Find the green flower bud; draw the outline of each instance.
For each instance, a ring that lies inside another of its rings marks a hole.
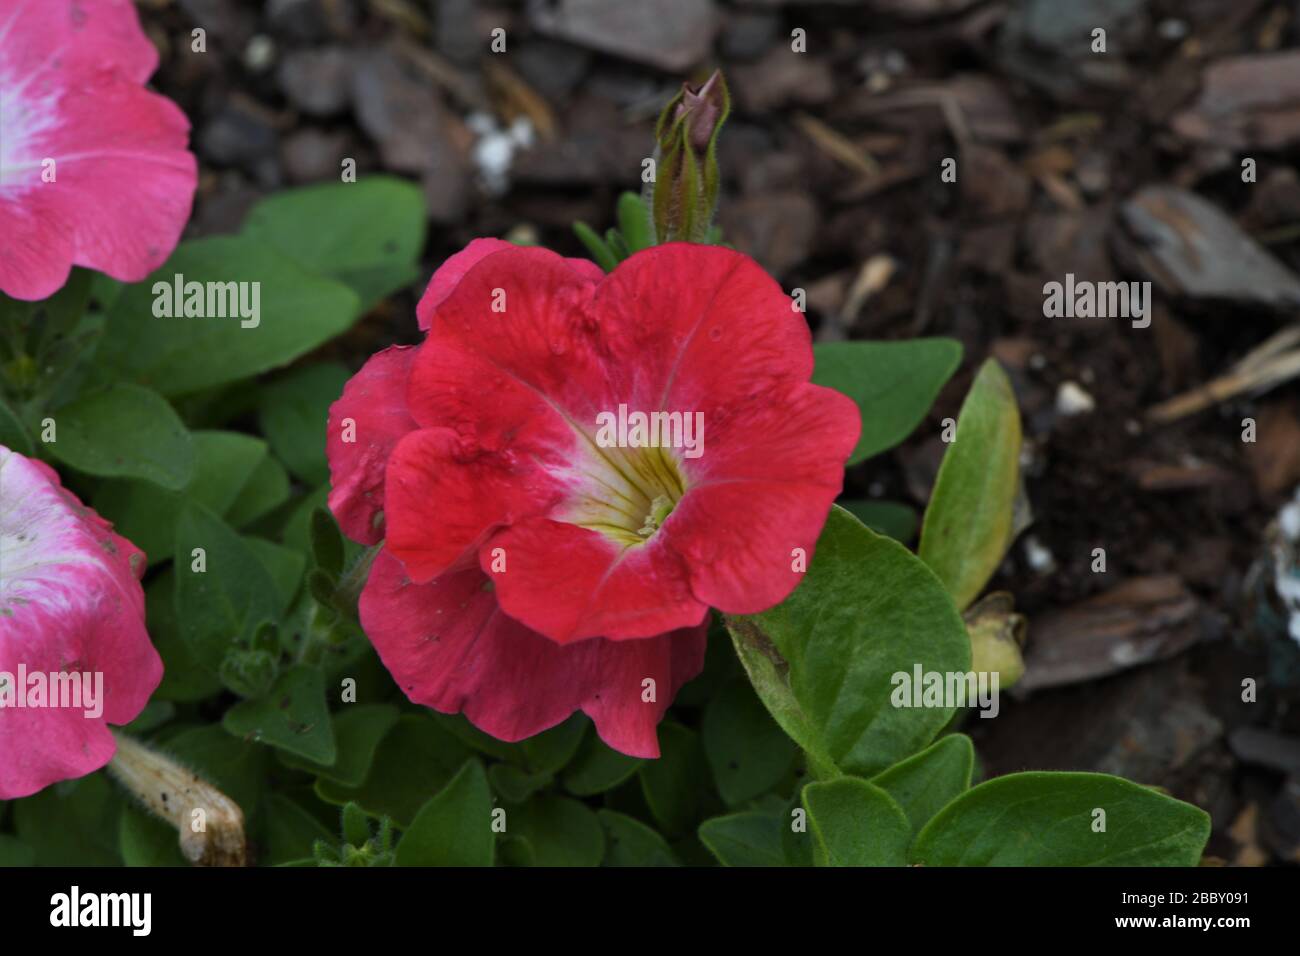
[[[703,85],[696,89],[685,83],[681,92],[670,101],[661,114],[656,127],[657,167],[651,202],[657,242],[679,241],[702,242],[706,240],[716,210],[719,182],[716,145],[719,132],[730,111],[730,96],[721,72],[716,70]]]

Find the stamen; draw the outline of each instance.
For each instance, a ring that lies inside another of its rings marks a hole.
[[[648,537],[657,531],[674,507],[674,503],[665,495],[660,495],[655,498],[651,504],[651,508],[642,527],[637,533],[642,537]]]
[[[606,535],[625,546],[643,544],[656,533],[685,492],[686,482],[674,455],[661,447],[631,448],[602,448],[575,469],[582,478],[570,505],[566,520]]]

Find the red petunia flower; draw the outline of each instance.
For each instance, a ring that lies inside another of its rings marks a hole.
[[[146,632],[144,595],[139,580],[145,566],[144,555],[62,487],[55,471],[0,445],[0,800],[27,796],[57,781],[83,776],[105,765],[115,754],[115,742],[106,724],[126,725],[138,715],[161,680],[163,665]]]
[[[143,84],[158,66],[158,53],[142,31],[131,0],[0,0],[0,261],[0,291],[23,300],[47,298],[63,285],[73,264],[98,270],[124,281],[139,281],[163,263],[175,246],[189,214],[196,185],[196,160],[187,150],[189,122],[171,101],[145,90]]]
[[[679,686],[701,668],[708,608],[751,614],[778,604],[797,585],[840,484],[861,423],[851,400],[810,383],[812,356],[808,326],[775,282],[744,255],[716,247],[669,243],[635,254],[607,277],[546,250],[479,242],[455,257],[434,277],[419,310],[429,334],[420,347],[388,349],[370,360],[331,409],[328,444],[333,484],[330,503],[346,533],[362,542],[385,541],[361,600],[362,625],[410,698],[444,711],[463,710],[481,729],[508,740],[530,735],[582,708],[609,745],[633,755],[657,755],[654,728]],[[692,440],[652,444],[626,424],[637,415],[679,416],[672,437]]]

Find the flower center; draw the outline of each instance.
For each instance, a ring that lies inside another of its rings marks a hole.
[[[574,495],[561,519],[600,532],[625,545],[642,544],[649,540],[662,526],[686,491],[686,483],[673,449],[658,447],[599,447],[590,442],[587,454],[580,467]]]

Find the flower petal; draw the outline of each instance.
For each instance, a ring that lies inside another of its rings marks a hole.
[[[173,103],[144,89],[115,70],[101,70],[91,73],[69,73],[65,86],[49,102],[0,90],[6,98],[3,134],[8,140],[0,157],[0,231],[6,235],[6,256],[0,259],[0,289],[20,299],[41,299],[58,290],[74,264],[102,271],[122,281],[138,282],[163,263],[171,253],[188,218],[197,181],[196,159],[187,149],[189,122]],[[54,160],[53,181],[43,180],[47,160]]]
[[[424,585],[411,582],[400,562],[384,548],[377,557],[359,602],[362,624],[390,672],[411,700],[445,713],[463,712],[474,725],[500,740],[515,741],[539,733],[581,709],[594,719],[598,733],[611,747],[634,756],[658,757],[655,728],[680,687],[702,670],[706,633],[703,626],[636,641],[613,642],[598,638],[560,647],[501,612],[487,577],[475,568],[446,575]],[[643,701],[647,679],[654,681],[654,700]]]
[[[777,283],[750,258],[722,247],[669,243],[641,251],[620,264],[598,288],[591,309],[599,318],[599,333],[608,364],[621,370],[617,378],[621,401],[640,411],[702,411],[709,429],[713,419],[738,404],[770,401],[769,393],[776,386],[809,380],[813,366],[810,333],[806,322]]]
[[[521,248],[505,240],[493,238],[478,238],[470,242],[464,249],[445,260],[433,275],[416,308],[419,329],[426,331],[430,328],[435,310],[451,293],[469,269],[486,256],[499,251]],[[603,269],[588,259],[570,258],[563,260],[582,278],[595,283],[604,277]]]
[[[340,398],[331,405],[328,418],[326,450],[331,476],[330,507],[345,534],[359,543],[376,544],[384,537],[380,519],[384,506],[384,487],[387,464],[392,451],[402,437],[417,427],[407,408],[406,395],[411,367],[417,351],[415,347],[394,346],[372,356],[355,376],[348,381]]]
[[[0,12],[0,75],[8,75],[11,81],[32,84],[23,88],[40,92],[60,83],[60,76],[82,70],[114,68],[136,83],[142,83],[158,68],[158,52],[143,31],[132,0],[98,0],[92,4],[80,0],[10,0]]]
[[[58,780],[82,776],[106,764],[115,748],[105,723],[126,724],[137,716],[162,678],[162,664],[145,631],[144,595],[138,580],[145,567],[144,555],[60,486],[57,476],[46,466],[0,447],[0,548],[4,555],[4,575],[0,582],[0,671],[16,680],[21,667],[30,674],[102,674],[101,714],[88,716],[90,700],[77,707],[0,708],[0,800],[29,795]]]
[[[444,428],[416,430],[401,440],[389,460],[385,487],[387,547],[402,560],[413,579],[423,582],[472,560],[478,546],[496,527],[546,510],[566,494],[559,479],[545,469],[555,459],[554,445],[574,440],[570,433],[555,434],[545,428],[549,418],[524,419],[536,426],[518,436],[515,446],[504,455]]]
[[[545,513],[583,487],[599,482],[606,462],[589,454],[592,442],[563,404],[582,404],[579,415],[594,421],[593,401],[599,404],[601,367],[597,356],[585,347],[583,304],[590,299],[592,285],[578,277],[560,256],[538,249],[513,248],[490,255],[470,270],[439,309],[439,320],[422,346],[412,368],[408,397],[412,416],[425,428],[400,442],[390,462],[386,489],[388,544],[416,580],[426,581],[467,558],[496,526]],[[504,313],[492,307],[504,302]]]
[[[536,518],[512,524],[483,544],[480,553],[481,568],[492,573],[500,604],[507,613],[561,644],[601,635],[613,640],[639,638],[701,623],[709,608],[691,594],[687,569],[658,539],[643,544],[621,545],[600,533],[568,523]]]
[[[861,420],[854,402],[836,391],[808,384],[793,384],[772,391],[764,402],[750,402],[715,418],[701,457],[682,461],[689,488],[663,529],[667,547],[681,556],[683,564],[690,569],[691,589],[697,599],[731,614],[759,613],[783,601],[802,579],[831,506],[843,487],[843,464],[856,443]]]

